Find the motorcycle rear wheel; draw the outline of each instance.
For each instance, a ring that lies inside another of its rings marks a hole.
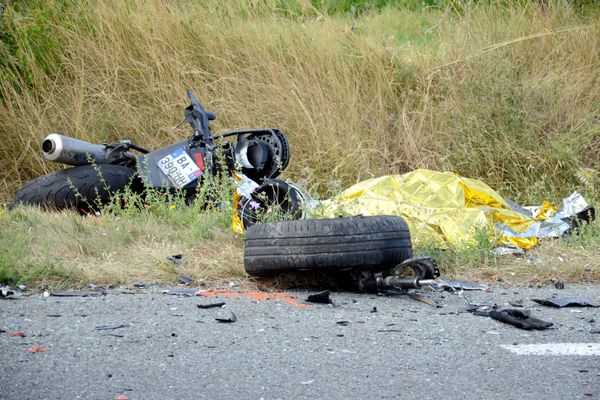
[[[129,187],[136,190],[138,185],[134,169],[118,165],[99,164],[79,166],[57,171],[37,178],[27,184],[16,193],[9,206],[14,207],[20,204],[33,205],[55,210],[75,209],[83,213],[91,212],[99,209],[110,202],[115,193]]]

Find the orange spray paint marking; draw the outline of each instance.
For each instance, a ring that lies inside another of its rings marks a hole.
[[[201,292],[197,295],[210,297],[215,296],[220,296],[237,299],[241,296],[249,298],[256,301],[264,301],[272,299],[279,299],[284,302],[298,308],[307,308],[307,305],[302,303],[292,296],[283,292],[274,292],[270,293],[260,292],[251,292],[237,291],[235,292],[223,290],[210,290]]]

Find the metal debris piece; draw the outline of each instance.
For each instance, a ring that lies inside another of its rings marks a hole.
[[[481,290],[485,290],[489,289],[489,285],[475,283],[466,281],[439,279],[429,286],[431,286],[432,290],[438,291],[445,290],[465,290],[470,291]]]
[[[429,305],[435,308],[437,308],[441,306],[433,300],[426,296],[415,293],[409,293],[408,295],[411,299],[419,301]]]
[[[526,330],[544,330],[554,325],[553,323],[541,320],[530,316],[530,310],[508,309],[499,309],[489,311],[489,316],[494,319],[514,326]]]
[[[129,325],[121,324],[117,325],[105,325],[97,326],[96,325],[95,330],[99,331],[110,330],[114,330],[129,327]]]
[[[106,295],[106,292],[87,292],[67,291],[61,291],[57,292],[49,292],[49,296],[56,297],[95,297],[97,296]]]
[[[168,256],[165,258],[169,261],[175,266],[177,267],[181,266],[183,262],[182,255],[183,254],[175,254],[177,255]]]
[[[15,292],[8,287],[2,287],[4,288],[0,288],[0,298],[9,298],[15,295]]]
[[[214,319],[217,321],[223,323],[231,323],[236,322],[237,318],[235,314],[232,312],[228,312],[230,313],[226,316],[218,316]]]
[[[201,309],[217,308],[221,307],[225,305],[225,302],[217,302],[217,303],[199,304],[197,304],[197,307]]]
[[[493,255],[497,256],[516,255],[521,255],[525,254],[525,252],[523,248],[510,246],[506,246],[498,247],[492,250]]]
[[[178,281],[185,285],[188,285],[192,283],[194,281],[189,276],[183,275],[178,275],[177,277]]]
[[[330,293],[329,289],[324,291],[316,294],[309,295],[306,300],[307,302],[323,304],[332,304],[332,300],[330,298]]]
[[[508,301],[511,306],[518,307],[523,307],[524,300],[521,298],[522,299]]]
[[[195,288],[168,288],[170,289],[163,290],[162,293],[165,294],[181,296],[189,297],[199,295],[197,294],[201,292],[201,289]]]
[[[556,308],[571,307],[599,307],[590,303],[574,298],[562,298],[564,299],[556,298],[548,298],[546,299],[531,299],[536,303],[547,306]]]

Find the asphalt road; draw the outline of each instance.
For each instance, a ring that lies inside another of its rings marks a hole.
[[[575,297],[600,305],[600,286],[573,286],[565,289],[493,288],[493,292],[467,292],[470,302],[502,305],[521,298],[536,317],[552,322],[554,326],[546,331],[525,331],[489,318],[462,312],[466,305],[465,299],[454,293],[427,293],[444,306],[438,309],[405,296],[390,297],[347,293],[332,293],[333,305],[313,304],[300,308],[279,298],[257,301],[251,298],[207,297],[180,297],[162,293],[160,288],[138,289],[135,294],[122,294],[118,288],[101,297],[44,297],[39,294],[0,301],[0,359],[0,399],[7,399],[338,399],[579,399],[600,398],[600,332],[600,308],[571,308],[555,309],[532,303],[530,299],[552,296]],[[226,304],[223,308],[201,309],[196,305],[223,300]],[[220,315],[227,317],[230,311],[238,317],[235,323],[220,323],[214,319]],[[528,346],[552,343],[547,350]],[[292,292],[302,301],[308,293]],[[21,331],[26,337],[13,336]]]

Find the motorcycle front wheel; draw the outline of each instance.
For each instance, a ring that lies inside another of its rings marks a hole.
[[[16,193],[9,206],[14,207],[20,204],[33,205],[48,209],[60,210],[67,209],[75,209],[80,212],[85,213],[94,211],[109,203],[116,193],[130,187],[136,192],[139,188],[134,169],[117,165],[100,164],[79,166],[57,171],[37,178],[27,184]]]

